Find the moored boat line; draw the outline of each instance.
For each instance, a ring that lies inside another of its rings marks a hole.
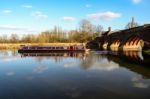
[[[22,45],[20,49],[17,51],[21,53],[25,52],[29,52],[27,53],[32,52],[61,52],[61,51],[65,52],[70,51],[68,52],[73,51],[79,51],[80,52],[85,51],[89,51],[89,49],[86,49],[84,45],[79,45],[65,46],[30,46]]]

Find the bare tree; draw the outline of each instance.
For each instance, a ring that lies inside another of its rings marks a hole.
[[[19,38],[17,34],[11,34],[10,38],[10,42],[13,43],[18,43],[19,42]]]
[[[79,25],[79,29],[81,32],[85,32],[88,33],[92,32],[93,25],[92,24],[89,20],[84,19],[82,20],[81,21]]]
[[[135,22],[134,17],[133,17],[131,22],[128,23],[125,28],[128,29],[133,28],[139,26],[137,22]]]

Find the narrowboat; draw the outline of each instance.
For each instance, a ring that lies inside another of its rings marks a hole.
[[[67,46],[30,46],[22,45],[20,49],[17,51],[20,53],[25,53],[40,52],[45,52],[43,53],[50,52],[82,52],[87,51],[89,50],[84,47],[86,46],[81,45]]]

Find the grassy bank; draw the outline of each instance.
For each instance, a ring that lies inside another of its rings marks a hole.
[[[20,45],[30,45],[43,46],[64,46],[75,45],[79,45],[83,43],[6,43],[4,44],[0,44],[0,49],[19,49],[20,47]]]

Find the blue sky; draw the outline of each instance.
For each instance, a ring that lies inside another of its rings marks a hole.
[[[135,17],[135,19],[138,23],[142,25],[150,22],[150,0],[0,0],[0,35],[13,33],[22,34],[34,33],[35,34],[41,31],[49,30],[53,28],[56,24],[56,26],[61,26],[64,30],[68,30],[77,28],[79,23],[82,19],[88,19],[94,24],[99,24],[103,26],[105,30],[106,29],[110,26],[111,26],[113,30],[119,29],[123,29],[127,23],[131,20],[132,17]]]

